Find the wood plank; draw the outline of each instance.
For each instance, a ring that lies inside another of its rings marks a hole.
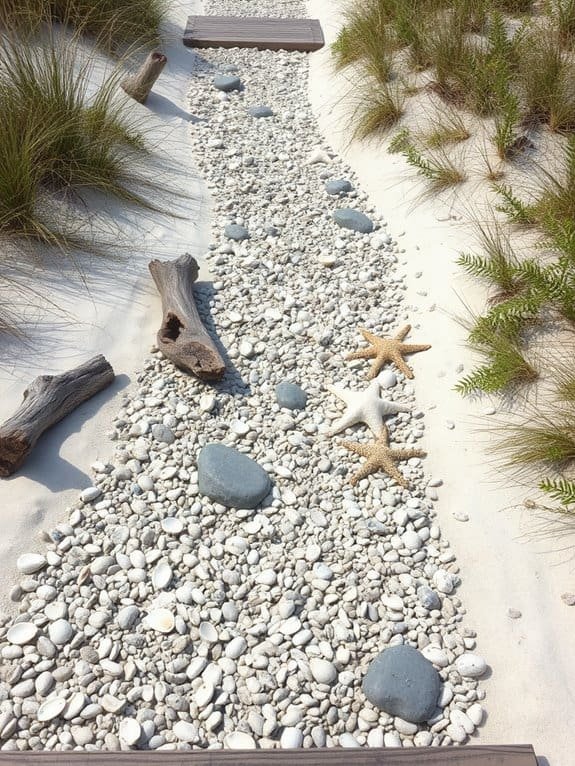
[[[287,750],[210,750],[174,751],[70,752],[0,752],[0,766],[66,766],[70,764],[77,766],[135,766],[139,764],[146,766],[295,766],[398,766],[538,766],[532,745],[509,745],[505,746],[480,746],[417,748],[371,748],[349,749],[335,748]]]
[[[183,40],[187,47],[239,47],[278,50],[314,51],[323,47],[325,43],[323,34],[319,20],[313,19],[207,16],[189,16]]]

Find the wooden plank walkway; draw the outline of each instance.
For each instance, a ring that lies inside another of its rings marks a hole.
[[[279,50],[315,51],[323,47],[325,43],[319,20],[311,19],[210,16],[189,16],[183,40],[187,47],[221,47],[226,48],[237,47]]]
[[[302,750],[241,750],[149,751],[93,752],[0,752],[0,766],[124,766],[216,766],[456,766],[538,766],[532,746],[528,745],[507,746],[479,746],[420,748],[370,748],[352,749],[332,748]]]

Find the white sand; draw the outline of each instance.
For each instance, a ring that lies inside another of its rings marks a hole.
[[[121,225],[126,241],[134,245],[121,262],[99,261],[85,268],[87,291],[78,278],[62,280],[57,270],[41,275],[44,282],[50,281],[50,298],[70,316],[42,316],[31,330],[27,348],[17,342],[2,350],[3,365],[0,374],[0,422],[10,416],[19,405],[25,387],[36,375],[64,371],[102,352],[115,369],[117,380],[111,387],[86,403],[45,435],[21,470],[12,478],[0,480],[0,560],[3,566],[0,581],[1,606],[8,609],[7,596],[12,583],[16,581],[15,559],[23,550],[41,550],[40,529],[49,530],[66,518],[65,509],[82,488],[90,485],[90,466],[96,459],[109,457],[114,449],[106,434],[119,405],[118,399],[128,392],[161,323],[160,301],[146,266],[151,257],[170,260],[188,251],[200,260],[208,243],[209,206],[207,193],[193,166],[188,135],[193,118],[186,112],[186,96],[195,53],[183,46],[181,40],[187,15],[195,11],[193,4],[181,1],[172,12],[166,28],[168,63],[145,106],[129,102],[151,142],[166,159],[162,162],[162,183],[187,192],[188,198],[171,203],[168,195],[159,204],[169,203],[184,219],[167,217],[156,213],[128,211],[119,205],[112,211]]]
[[[442,530],[454,544],[463,582],[459,593],[468,612],[468,624],[478,631],[477,651],[487,659],[493,674],[486,682],[488,720],[477,736],[478,743],[533,743],[538,755],[546,757],[551,766],[570,766],[574,763],[572,726],[575,701],[575,609],[561,602],[561,593],[575,590],[575,570],[572,559],[575,531],[565,532],[550,529],[542,541],[534,538],[543,529],[529,511],[512,507],[529,495],[529,487],[519,487],[512,478],[499,472],[489,452],[489,437],[477,431],[495,417],[480,415],[491,402],[469,402],[453,391],[460,362],[468,373],[473,365],[471,354],[464,346],[465,332],[452,317],[464,314],[461,301],[481,309],[485,298],[477,284],[468,280],[454,263],[457,253],[474,242],[470,230],[459,221],[447,220],[448,204],[433,199],[414,205],[422,186],[400,156],[388,154],[382,144],[350,142],[349,113],[345,98],[351,88],[347,76],[333,72],[329,48],[342,22],[342,12],[328,0],[309,0],[307,14],[321,20],[328,46],[311,57],[310,97],[321,129],[330,145],[347,160],[378,210],[385,215],[390,233],[405,247],[406,314],[413,327],[412,342],[432,342],[432,351],[412,357],[418,401],[425,412],[429,471],[444,481],[437,506]],[[471,518],[466,524],[453,519],[452,511],[464,511]],[[512,621],[506,611],[511,607],[522,611],[522,618]],[[447,429],[447,420],[455,421],[455,430]]]

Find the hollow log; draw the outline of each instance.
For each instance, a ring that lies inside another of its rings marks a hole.
[[[131,97],[140,103],[144,103],[149,95],[154,84],[158,78],[167,62],[167,57],[162,53],[158,51],[154,51],[149,54],[139,71],[132,75],[128,76],[120,83],[120,87]]]
[[[225,364],[215,344],[202,323],[193,296],[193,285],[199,275],[199,266],[193,256],[186,254],[175,260],[171,261],[152,260],[149,264],[149,269],[162,299],[163,322],[157,334],[157,344],[162,353],[178,367],[195,375],[202,380],[218,380],[222,378],[225,370]]]
[[[42,375],[34,379],[23,394],[23,401],[16,413],[0,426],[0,476],[4,477],[12,475],[23,463],[42,434],[88,399],[112,383],[115,377],[113,369],[103,356],[99,355],[73,369],[58,375]]]

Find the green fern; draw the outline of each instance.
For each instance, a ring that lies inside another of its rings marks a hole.
[[[575,504],[575,481],[564,479],[551,479],[545,478],[539,483],[539,488],[547,494],[553,499],[559,502],[564,506],[569,506]]]
[[[491,227],[479,225],[479,229],[485,255],[481,255],[461,253],[457,262],[469,275],[483,279],[498,287],[501,293],[497,298],[513,295],[522,289],[522,281],[518,277],[517,271],[519,263],[511,247],[510,240],[500,232],[497,226]]]
[[[410,134],[409,129],[403,128],[394,135],[391,139],[389,143],[387,151],[391,154],[396,153],[402,153],[405,149],[409,142],[410,138]]]
[[[498,211],[503,213],[514,223],[525,226],[530,226],[536,224],[536,219],[532,207],[520,200],[513,192],[511,187],[501,184],[493,184],[492,188],[502,199],[501,203],[495,207]]]

